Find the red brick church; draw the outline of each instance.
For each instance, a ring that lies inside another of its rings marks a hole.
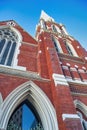
[[[13,20],[0,22],[0,130],[22,130],[22,107],[24,103],[31,109],[35,116],[37,120],[38,127],[34,129],[33,127],[29,130],[87,130],[87,52],[75,38],[68,34],[63,24],[59,24],[55,22],[53,18],[49,16],[42,10],[39,22],[36,27],[36,34],[34,38],[29,34],[14,21]],[[35,124],[34,121],[32,127]],[[15,125],[18,125],[16,129]]]

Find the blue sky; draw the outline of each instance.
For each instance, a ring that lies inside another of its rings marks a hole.
[[[67,32],[79,41],[83,47],[87,49],[87,0],[0,0],[0,21],[10,20],[14,20],[23,28],[29,33],[33,36],[35,35],[35,30],[37,22],[38,23],[41,11],[42,10],[43,10],[49,15],[54,18],[56,22],[64,24],[66,26]]]
[[[35,117],[29,108],[25,105],[23,105],[23,116],[22,114],[23,118],[22,122],[23,121],[22,127],[23,125],[23,130],[29,130],[29,127],[30,129],[32,125],[34,120],[35,120]]]
[[[79,41],[83,47],[87,49],[87,0],[30,0],[0,0],[0,21],[9,20],[14,20],[23,28],[29,33],[33,36],[35,35],[35,28],[37,23],[38,23],[41,11],[42,10],[43,10],[48,14],[55,19],[56,22],[61,23],[65,25],[68,32],[71,35]]]

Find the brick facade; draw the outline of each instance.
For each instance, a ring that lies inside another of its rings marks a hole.
[[[45,13],[42,13],[42,14],[40,18],[40,22],[37,26],[36,33],[36,40],[25,31],[16,23],[14,21],[10,21],[0,22],[0,28],[8,28],[12,29],[15,28],[21,36],[22,38],[20,42],[19,51],[19,52],[16,58],[17,58],[17,64],[13,66],[9,66],[1,65],[0,68],[0,93],[3,100],[0,106],[2,106],[4,102],[11,93],[17,88],[23,84],[29,81],[31,81],[34,83],[44,92],[55,109],[57,120],[58,126],[55,130],[85,130],[82,125],[80,117],[76,114],[78,110],[83,116],[83,120],[85,120],[86,129],[87,128],[87,95],[87,53],[85,49],[83,49],[79,42],[73,38],[73,37],[66,33],[65,28],[63,25],[55,23],[55,21]],[[58,43],[53,44],[55,43],[51,40],[53,36],[56,40],[57,38]],[[61,52],[56,51],[56,46],[60,48],[61,46]],[[2,127],[3,125],[4,124],[0,124],[0,130],[4,129],[5,130],[6,129]],[[15,23],[15,26],[12,25],[8,25],[9,22]],[[67,40],[69,41],[68,48],[66,46],[65,42],[67,42]],[[53,25],[55,26],[55,30],[54,31],[52,27]],[[68,52],[72,50],[72,55]],[[44,130],[46,130],[45,127]],[[0,110],[1,112],[1,107]]]

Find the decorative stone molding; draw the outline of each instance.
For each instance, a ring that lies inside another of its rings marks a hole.
[[[73,71],[77,71],[76,68],[72,67],[70,67],[70,70]]]
[[[70,67],[70,64],[68,63],[65,64]]]
[[[86,67],[83,66],[82,69],[85,70],[86,70]]]
[[[40,80],[47,81],[51,81],[48,79],[42,78],[42,77],[38,75],[39,74],[34,72],[28,71],[22,70],[24,69],[19,66],[15,67],[16,68],[5,66],[1,66],[0,64],[0,73],[13,75],[16,76],[14,75],[21,77],[25,78],[23,77],[28,78],[30,78]]]
[[[11,26],[15,26],[17,24],[13,21],[9,21],[8,23],[7,21],[7,25]]]
[[[20,43],[30,45],[35,47],[39,47],[37,46],[39,45],[28,42],[23,42],[23,41]],[[40,41],[41,43],[41,40]]]
[[[52,77],[53,77],[55,85],[56,87],[59,83],[59,85],[63,85],[68,86],[67,80],[65,79],[64,75],[53,73]]]
[[[70,42],[72,41],[66,40],[66,42],[70,48],[71,50],[71,51],[75,57],[78,57],[78,55],[72,44]]]
[[[86,117],[87,117],[87,107],[84,103],[79,100],[74,100],[75,107],[79,109],[83,112]]]
[[[76,66],[75,64],[75,68],[78,68],[77,64]]]
[[[74,41],[74,38],[72,36],[68,35],[69,39],[73,41]]]
[[[64,120],[68,118],[69,119],[73,118],[71,119],[80,119],[80,117],[76,114],[62,114],[63,121]]]
[[[87,86],[87,80],[83,80],[85,81],[83,83],[79,78],[75,78],[75,80],[73,80],[70,78],[66,77],[67,82],[72,83],[78,84],[85,85]]]
[[[10,41],[14,41],[15,40],[16,43],[18,43],[16,44],[16,48],[14,52],[14,56],[12,57],[11,66],[17,66],[18,60],[17,57],[20,52],[20,49],[19,49],[21,45],[22,37],[21,33],[18,30],[12,26],[1,26],[1,28],[0,29],[2,29],[3,30],[4,29],[4,31],[3,31],[3,36],[2,39],[4,39],[4,38],[6,34],[4,33],[5,30],[9,29],[10,32],[8,36],[9,39],[7,41],[9,41],[10,38]],[[11,38],[14,32],[14,36],[15,38]],[[8,57],[5,59],[8,60]],[[12,45],[12,42],[11,42],[11,45]],[[8,51],[8,53],[11,53]],[[6,42],[5,42],[6,45]],[[16,39],[15,39],[16,38]],[[11,49],[11,48],[10,49]],[[3,51],[3,50],[2,50]],[[1,56],[2,57],[2,56]],[[6,64],[6,63],[5,64]]]
[[[87,97],[87,94],[83,93],[71,92],[71,94],[77,96],[78,95],[79,96],[83,96]]]
[[[85,60],[87,60],[87,57],[85,57]]]
[[[84,73],[85,73],[83,69],[78,69],[79,72]]]
[[[63,69],[68,70],[68,66],[62,65],[62,67]]]
[[[44,130],[58,130],[58,126],[56,114],[55,110],[52,104],[44,92],[35,84],[31,81],[29,81],[19,86],[8,95],[8,96],[4,101],[0,108],[1,112],[0,110],[0,130],[4,129],[5,130],[6,130],[8,122],[10,118],[10,117],[15,109],[16,109],[17,106],[21,104],[24,100],[28,99],[30,103],[31,102],[38,113],[42,123]]]
[[[68,35],[67,31],[66,30],[64,25],[62,25],[62,28],[65,34]]]

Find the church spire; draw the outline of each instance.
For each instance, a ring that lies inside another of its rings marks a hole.
[[[41,13],[40,19],[44,19],[46,21],[54,21],[54,19],[47,14],[47,13],[42,10]]]

